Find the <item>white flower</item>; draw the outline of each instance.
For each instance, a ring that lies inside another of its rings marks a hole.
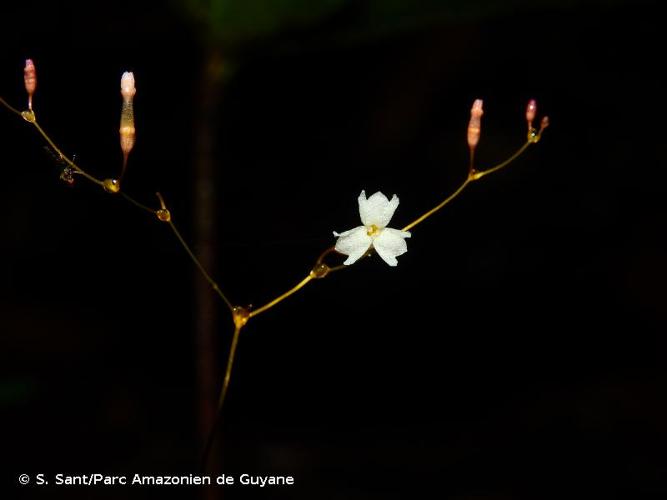
[[[343,264],[351,265],[366,253],[371,246],[389,266],[394,266],[398,263],[396,257],[407,252],[407,246],[405,239],[411,236],[410,232],[385,227],[390,221],[399,203],[399,198],[395,194],[390,201],[382,192],[377,192],[367,199],[363,190],[358,199],[360,217],[363,225],[344,232],[340,234],[334,231],[334,235],[338,237],[335,247],[336,251],[349,256]]]

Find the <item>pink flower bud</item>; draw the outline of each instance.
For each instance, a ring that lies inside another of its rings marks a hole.
[[[33,62],[30,58],[25,61],[24,76],[24,82],[26,91],[28,95],[28,108],[32,111],[32,98],[34,93],[36,89],[36,70]]]
[[[483,114],[483,101],[480,99],[476,99],[471,109],[471,116],[467,131],[467,138],[469,147],[473,149],[476,147],[479,141],[481,129],[481,118]]]
[[[535,118],[537,109],[536,102],[533,98],[528,103],[526,109],[526,118],[528,125],[528,127],[529,131],[532,127],[532,124]]]
[[[133,73],[129,72],[125,72],[122,76],[121,81],[121,94],[123,98],[120,125],[120,144],[123,155],[123,164],[122,173],[124,173],[127,163],[128,157],[135,143],[135,132],[133,106],[133,98],[136,93],[135,84]]]

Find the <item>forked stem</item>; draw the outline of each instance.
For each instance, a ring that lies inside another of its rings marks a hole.
[[[536,143],[539,139],[539,133],[536,135],[529,135],[529,140],[520,147],[517,151],[504,161],[488,169],[480,171],[473,169],[472,158],[470,165],[469,173],[467,177],[464,181],[454,192],[433,208],[403,228],[402,231],[407,231],[428,218],[440,210],[460,195],[470,183],[478,180],[487,175],[498,171],[504,168],[520,156],[531,144]],[[473,152],[471,150],[471,159]]]

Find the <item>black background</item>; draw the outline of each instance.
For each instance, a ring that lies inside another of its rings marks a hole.
[[[655,6],[645,2],[512,4],[512,8],[429,17],[402,29],[374,30],[361,2],[340,9],[321,23],[257,42],[237,59],[238,69],[223,90],[215,154],[219,177],[218,280],[236,305],[261,305],[301,280],[320,251],[333,243],[332,233],[359,225],[356,198],[362,189],[401,197],[391,226],[402,227],[450,193],[467,174],[466,126],[473,98],[486,100],[478,165],[488,166],[510,155],[525,139],[525,102],[533,97],[552,122],[542,141],[507,169],[472,186],[450,206],[415,229],[397,268],[389,268],[377,256],[310,286],[252,322],[243,331],[221,438],[222,466],[227,474],[292,474],[298,484],[291,489],[226,489],[229,498],[445,498],[450,499],[663,498],[667,491],[667,373],[664,368],[667,282],[664,128],[662,25]],[[197,441],[192,289],[196,271],[170,232],[144,213],[82,181],[71,189],[58,180],[59,169],[33,130],[3,108],[0,112],[0,394],[3,483],[13,497],[106,498],[198,497],[196,488],[152,490],[17,488],[18,473],[196,473],[201,444]],[[26,3],[3,6],[0,60],[0,96],[23,108],[22,66],[26,56],[36,61],[39,85],[34,105],[41,123],[59,145],[98,177],[118,172],[119,76],[125,70],[135,71],[138,140],[124,186],[130,194],[152,205],[156,189],[167,197],[176,223],[191,240],[191,161],[197,93],[196,78],[204,55],[193,28],[175,8],[101,2],[84,6]],[[220,303],[220,370],[231,338],[231,323]]]

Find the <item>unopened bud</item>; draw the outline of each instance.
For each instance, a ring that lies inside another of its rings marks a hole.
[[[541,138],[542,133],[549,125],[549,120],[548,116],[545,116],[541,119],[539,131],[533,128],[530,128],[528,134],[528,141],[532,143],[538,143]]]
[[[537,109],[536,102],[533,98],[528,103],[526,109],[526,118],[528,125],[528,130],[532,129],[532,124],[535,118]]]
[[[123,164],[122,173],[124,173],[127,163],[128,157],[135,143],[135,132],[133,106],[133,99],[136,92],[134,77],[132,72],[126,72],[122,74],[121,83],[121,94],[123,98],[120,126],[120,144],[123,155]]]
[[[32,98],[36,88],[37,79],[36,78],[36,70],[33,61],[30,59],[25,60],[24,77],[25,88],[28,95],[28,106],[29,110],[32,110]]]
[[[481,118],[483,114],[483,101],[480,99],[476,99],[471,109],[471,116],[467,131],[467,139],[469,147],[473,150],[477,145],[480,139],[481,125]]]
[[[549,118],[548,116],[544,116],[541,121],[540,126],[540,132],[547,128],[549,125]]]

